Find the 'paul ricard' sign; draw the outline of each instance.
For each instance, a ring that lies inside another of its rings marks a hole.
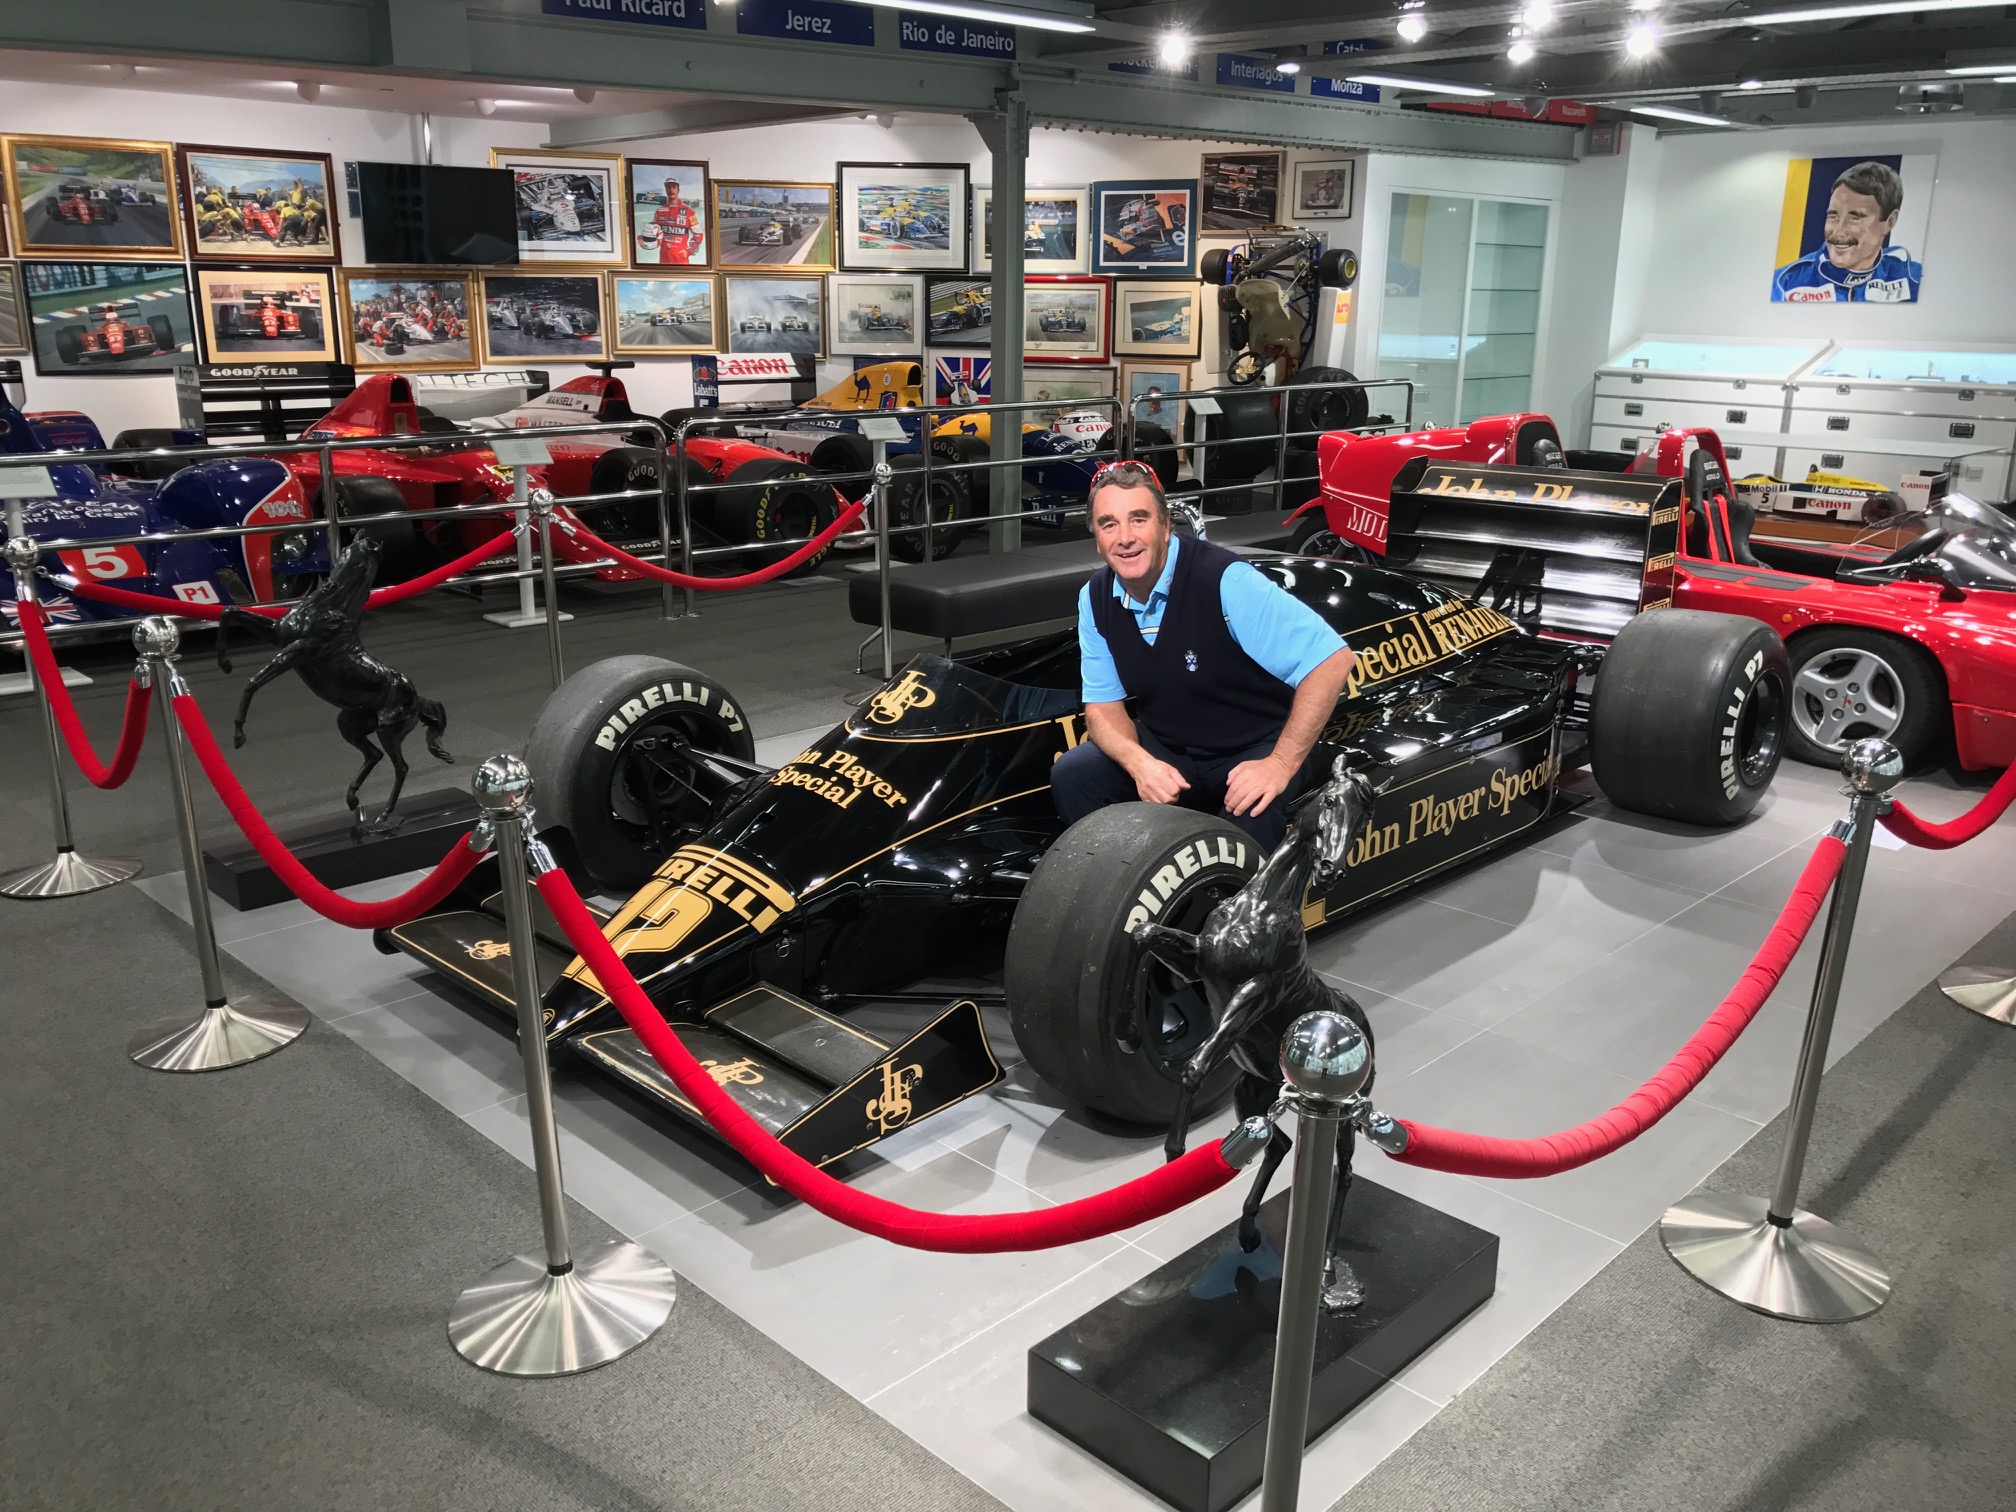
[[[547,15],[635,24],[641,24],[706,30],[705,0],[542,0],[542,12]]]

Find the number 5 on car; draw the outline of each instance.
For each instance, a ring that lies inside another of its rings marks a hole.
[[[58,552],[59,560],[75,577],[96,581],[146,576],[147,569],[136,547],[128,545],[86,547]]]

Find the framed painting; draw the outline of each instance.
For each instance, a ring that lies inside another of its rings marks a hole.
[[[1023,373],[1022,400],[1054,403],[1054,408],[1024,411],[1024,422],[1045,425],[1089,400],[1113,398],[1115,394],[1115,373],[1111,367],[1070,370],[1055,368],[1026,368]]]
[[[516,197],[519,262],[609,266],[627,263],[629,233],[617,202],[623,190],[624,159],[616,154],[492,148],[490,165],[513,172]]]
[[[470,315],[475,304],[475,275],[432,269],[403,272],[374,269],[367,271],[342,270],[340,278],[345,331],[349,335],[352,362],[360,372],[462,369],[473,367],[478,359]]]
[[[178,263],[37,261],[19,264],[37,373],[47,377],[160,373],[195,361],[196,340],[186,267]]]
[[[992,303],[991,281],[984,279],[931,279],[927,286],[927,331],[930,346],[986,349],[991,345]]]
[[[991,393],[991,360],[985,356],[943,355],[930,353],[931,405],[945,408],[966,408],[987,403]]]
[[[1159,426],[1172,438],[1181,437],[1184,403],[1175,396],[1189,389],[1191,369],[1189,363],[1170,363],[1151,361],[1126,361],[1119,365],[1120,391],[1132,412],[1136,426],[1150,425]]]
[[[967,263],[970,170],[963,164],[880,164],[843,162],[836,165],[838,175],[836,213],[839,268],[847,271],[926,272],[965,271]]]
[[[1119,356],[1161,356],[1171,358],[1196,358],[1200,353],[1201,329],[1204,316],[1204,290],[1200,284],[1169,281],[1121,281],[1116,283],[1113,352]]]
[[[1024,356],[1030,364],[1105,363],[1109,357],[1110,304],[1112,284],[1104,278],[1051,276],[1026,279],[1024,302]]]
[[[830,324],[828,350],[832,356],[905,356],[923,351],[924,278],[917,275],[865,275],[842,273],[829,277],[828,311]]]
[[[196,304],[205,360],[212,363],[287,361],[326,363],[342,361],[342,321],[338,315],[334,271],[328,268],[218,268],[199,266],[195,271]]]
[[[824,281],[821,277],[788,276],[730,276],[724,279],[727,322],[725,349],[732,353],[822,355],[821,342],[825,324],[823,306]]]
[[[716,236],[716,265],[722,268],[775,268],[800,271],[826,271],[833,267],[834,227],[834,192],[832,184],[738,180],[715,180],[713,228]]]
[[[1092,271],[1107,274],[1156,274],[1187,277],[1195,275],[1195,216],[1196,180],[1150,180],[1146,181],[1102,181],[1092,186],[1097,229]]]
[[[1241,233],[1280,222],[1284,153],[1277,151],[1246,152],[1205,154],[1201,158],[1200,197],[1200,228],[1203,233]]]
[[[182,256],[182,224],[178,211],[174,151],[169,143],[46,136],[8,136],[0,139],[15,250],[22,256],[76,256],[80,254],[177,259]]]
[[[19,265],[9,262],[0,262],[0,355],[26,355],[29,350],[26,337],[29,329],[21,296],[21,279]]]
[[[611,275],[611,303],[615,325],[613,351],[616,356],[644,357],[716,352],[719,348],[719,296],[716,278],[709,276],[688,277],[618,273]]]
[[[715,244],[709,228],[711,181],[708,163],[701,162],[630,158],[626,160],[626,195],[630,263],[639,268],[671,267],[706,270],[711,264]]]
[[[1026,190],[1024,204],[1024,271],[1026,275],[1087,273],[1089,265],[1090,190],[1082,186],[1074,188],[1038,188]],[[993,267],[993,191],[983,186],[975,190],[973,270],[988,273]]]
[[[483,323],[483,362],[516,364],[533,360],[581,363],[603,361],[609,357],[601,275],[593,271],[536,273],[486,273],[481,276]]]
[[[176,154],[183,191],[183,211],[191,255],[198,260],[317,262],[334,264],[340,261],[339,233],[332,207],[333,165],[328,154],[250,150],[177,144]]]
[[[1297,161],[1292,168],[1292,218],[1298,222],[1326,219],[1349,219],[1352,215],[1356,160],[1348,158]]]

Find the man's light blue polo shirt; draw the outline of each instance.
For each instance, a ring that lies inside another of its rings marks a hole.
[[[1246,561],[1230,564],[1220,580],[1220,601],[1227,626],[1239,647],[1259,665],[1291,687],[1297,687],[1310,671],[1346,646],[1341,636],[1312,608],[1289,594]],[[1089,581],[1079,594],[1078,613],[1083,699],[1086,703],[1119,701],[1127,696],[1110,651],[1092,616]],[[1132,598],[1116,575],[1112,585],[1114,596],[1136,617],[1143,639],[1153,645],[1165,612],[1182,538],[1172,535],[1166,564],[1145,602]]]

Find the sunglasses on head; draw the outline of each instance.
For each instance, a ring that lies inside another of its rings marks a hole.
[[[1104,463],[1095,470],[1088,486],[1088,494],[1108,481],[1124,486],[1147,486],[1159,488],[1159,480],[1148,464],[1132,459],[1123,459]]]

